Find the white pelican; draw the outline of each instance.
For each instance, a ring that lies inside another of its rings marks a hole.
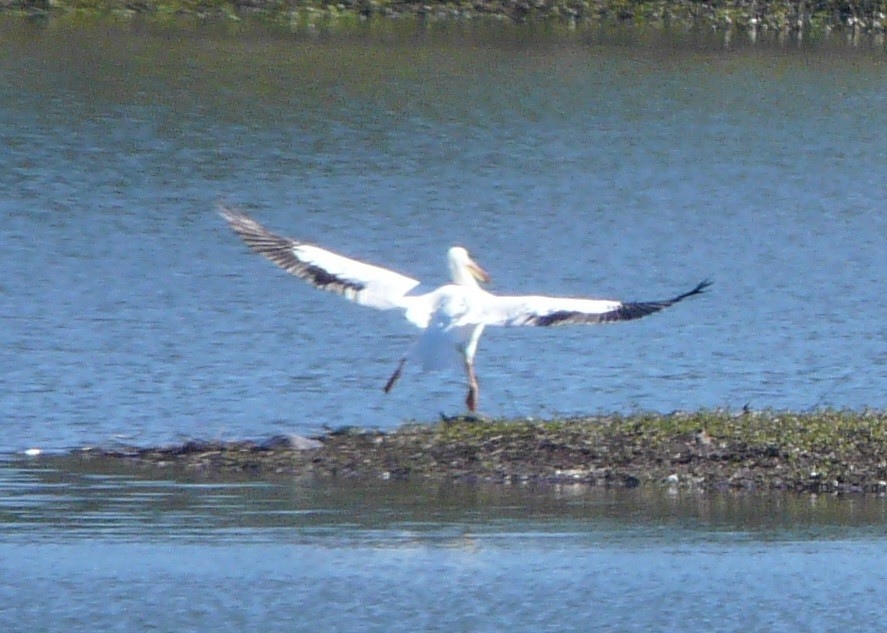
[[[447,261],[452,282],[435,289],[422,288],[419,281],[390,270],[351,259],[316,246],[274,234],[252,218],[234,209],[220,207],[220,214],[252,250],[264,256],[288,272],[306,281],[317,288],[339,294],[358,304],[384,310],[399,309],[410,322],[421,330],[421,334],[400,361],[383,389],[387,394],[399,378],[408,359],[420,361],[425,369],[440,369],[449,359],[461,357],[468,380],[467,407],[472,412],[476,410],[478,399],[478,384],[473,365],[479,339],[486,326],[548,326],[570,324],[595,324],[637,319],[659,311],[703,291],[711,284],[704,280],[691,290],[668,300],[642,302],[533,296],[498,296],[483,290],[478,282],[489,282],[489,276],[470,256],[465,248],[454,246],[447,251]]]

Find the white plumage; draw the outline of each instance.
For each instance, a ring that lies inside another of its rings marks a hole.
[[[394,386],[408,360],[420,362],[427,369],[440,369],[454,359],[461,359],[468,379],[467,408],[473,412],[477,407],[478,387],[473,365],[479,339],[486,326],[543,326],[602,323],[636,319],[656,312],[703,291],[711,282],[703,281],[691,290],[668,300],[643,302],[534,296],[498,296],[484,290],[479,282],[489,282],[489,277],[461,246],[449,248],[447,259],[451,282],[432,290],[424,289],[418,281],[390,270],[350,259],[319,247],[276,235],[248,216],[234,209],[222,207],[219,213],[252,250],[266,257],[288,272],[321,289],[339,294],[361,305],[375,308],[400,310],[421,332],[384,387],[386,393]]]

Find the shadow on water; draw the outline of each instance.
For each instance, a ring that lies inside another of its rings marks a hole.
[[[887,500],[883,497],[855,497],[778,494],[696,494],[657,489],[609,490],[578,485],[536,486],[471,485],[447,483],[285,478],[260,480],[244,476],[213,478],[168,469],[130,468],[117,462],[84,462],[65,457],[15,458],[0,462],[0,532],[26,537],[67,538],[88,537],[168,539],[218,538],[255,539],[319,540],[329,544],[451,539],[466,536],[507,540],[527,535],[610,542],[642,540],[794,540],[869,537],[879,534],[887,517]]]

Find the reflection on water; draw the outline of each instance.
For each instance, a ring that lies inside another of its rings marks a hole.
[[[887,504],[883,497],[849,497],[772,494],[713,494],[669,493],[663,490],[605,490],[576,485],[540,486],[482,486],[428,482],[316,481],[305,479],[256,480],[248,477],[217,479],[165,469],[134,470],[120,463],[53,457],[30,460],[7,460],[2,471],[3,534],[30,540],[75,540],[79,538],[193,540],[288,540],[334,544],[453,539],[545,535],[587,542],[648,539],[681,540],[694,534],[704,540],[735,540],[740,533],[751,539],[793,539],[858,537],[881,533],[887,517]]]
[[[5,461],[0,468],[0,620],[4,630],[73,631],[159,629],[380,631],[453,630],[587,630],[627,630],[738,631],[750,628],[783,631],[842,628],[863,631],[878,627],[883,615],[879,594],[887,577],[884,564],[885,499],[767,495],[670,495],[664,491],[611,491],[566,487],[542,489],[410,484],[386,482],[214,480],[161,470],[130,470],[118,464],[80,463],[63,457]]]

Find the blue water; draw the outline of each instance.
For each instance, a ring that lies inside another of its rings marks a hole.
[[[2,463],[0,487],[0,625],[5,631],[176,630],[225,631],[417,631],[477,630],[482,631],[725,631],[874,630],[883,622],[882,588],[887,578],[884,544],[887,507],[884,498],[864,498],[663,494],[659,491],[602,491],[573,486],[540,488],[485,487],[392,482],[312,483],[296,480],[226,480],[151,471],[133,473],[118,465],[16,460]]]
[[[7,32],[0,63],[2,327],[0,331],[0,402],[5,429],[0,449],[60,448],[124,437],[141,444],[181,437],[261,436],[284,431],[308,433],[343,424],[385,427],[463,410],[464,377],[410,372],[388,397],[380,390],[413,336],[397,315],[369,311],[303,285],[247,252],[213,212],[219,200],[240,205],[276,230],[434,282],[445,281],[444,250],[453,243],[466,244],[494,278],[491,290],[646,300],[670,297],[707,277],[716,282],[710,294],[643,321],[609,327],[487,331],[477,357],[482,412],[496,417],[721,407],[786,408],[887,406],[885,195],[887,191],[887,68],[882,51],[750,49],[732,50],[603,46],[583,38],[486,41],[443,36],[412,44],[369,39],[318,40],[285,34],[59,30]]]
[[[161,548],[140,544],[60,545],[41,548],[52,553],[52,563],[22,561],[16,552],[10,562],[22,564],[16,580],[32,587],[28,605],[16,603],[18,618],[3,618],[6,631],[88,630],[89,625],[111,631],[158,630],[275,631],[313,631],[319,628],[342,631],[500,631],[504,627],[525,631],[732,631],[869,630],[883,619],[882,587],[886,579],[882,545],[835,542],[814,548],[805,543],[789,542],[732,546],[671,544],[654,550],[635,544],[623,549],[605,545],[578,546],[573,537],[516,539],[504,538],[443,546],[425,543],[404,543],[382,548],[359,545],[347,548],[254,543],[232,552],[194,544],[175,544]],[[547,573],[533,575],[524,561],[529,556]],[[203,599],[194,599],[192,586],[199,584]],[[91,566],[81,563],[84,551],[95,561]],[[842,565],[848,554],[862,565]],[[232,578],[231,567],[244,570]]]

